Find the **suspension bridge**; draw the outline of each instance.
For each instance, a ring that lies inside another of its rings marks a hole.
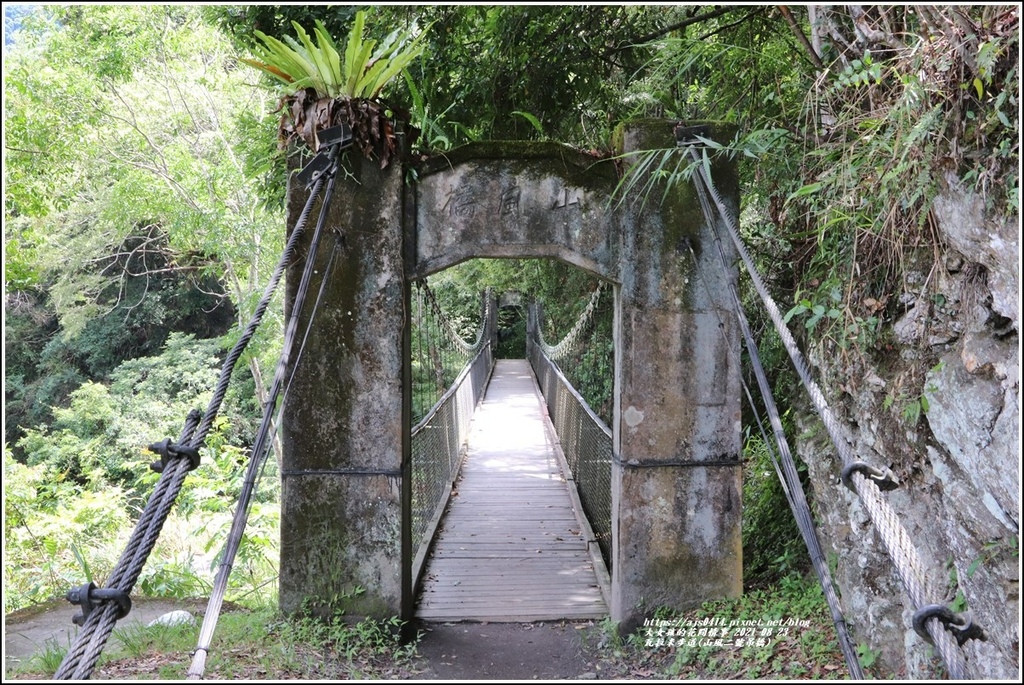
[[[739,345],[757,355],[738,301],[736,261],[743,260],[840,455],[842,481],[862,499],[914,604],[914,629],[937,647],[952,677],[969,675],[963,646],[984,637],[980,628],[935,600],[936,586],[881,492],[896,485],[891,475],[855,458],[746,253],[736,227],[738,184],[734,162],[708,154],[707,141],[729,142],[728,127],[645,120],[621,129],[618,150],[641,178],[692,165],[694,177],[658,203],[624,201],[617,167],[556,144],[476,144],[418,165],[413,185],[403,171],[349,154],[344,182],[336,171],[350,137],[342,127],[320,133],[321,151],[292,178],[286,249],[252,321],[226,361],[218,388],[206,412],[190,415],[179,439],[155,445],[161,477],[125,552],[103,589],[88,584],[68,594],[82,609],[79,634],[55,677],[87,679],[115,622],[130,611],[130,592],[216,415],[234,365],[251,336],[286,270],[286,340],[188,677],[201,678],[224,592],[279,404],[282,463],[280,609],[431,620],[518,620],[609,616],[629,632],[660,606],[681,609],[742,592],[740,398],[749,391],[739,375]],[[471,257],[555,257],[608,282],[614,321],[614,402],[612,426],[599,420],[557,365],[564,351],[579,341],[603,289],[598,288],[577,324],[557,345],[544,342],[537,309],[530,310],[526,360],[494,360],[496,306],[485,297],[475,338],[461,335],[422,282],[428,276]],[[852,677],[863,677],[775,411],[760,426],[778,445],[778,469],[829,604]],[[757,386],[771,397],[762,373]],[[305,228],[317,209],[314,231]]]
[[[597,546],[584,513],[575,506],[567,471],[558,452],[534,376],[526,360],[497,360],[485,397],[474,417],[464,464],[457,478],[457,489],[442,520],[426,564],[417,614],[423,620],[523,621],[603,618],[608,611],[598,577],[607,574]]]

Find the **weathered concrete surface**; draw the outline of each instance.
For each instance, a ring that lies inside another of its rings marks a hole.
[[[327,249],[318,256],[319,275],[330,278],[322,307],[305,348],[284,411],[281,608],[296,610],[303,600],[370,615],[403,614],[411,606],[406,502],[408,445],[403,416],[404,277],[420,277],[472,257],[555,257],[616,282],[616,383],[619,388],[613,430],[621,462],[613,468],[613,619],[630,631],[657,605],[684,609],[711,598],[741,592],[739,348],[726,288],[736,271],[723,268],[692,190],[682,189],[659,205],[656,191],[647,202],[612,198],[618,179],[613,166],[559,145],[495,143],[465,147],[418,167],[419,181],[403,192],[403,172],[395,167],[382,174],[377,164],[352,156],[354,178],[342,181],[327,226],[341,231],[335,267],[325,276]],[[642,120],[622,130],[622,151],[676,147],[672,122]],[[739,203],[735,165],[714,163],[715,183],[735,212]],[[292,226],[306,194],[294,189],[289,199]],[[732,132],[711,127],[710,136],[727,139]],[[298,270],[290,274],[289,298],[294,297]],[[343,598],[357,586],[366,591],[355,600]]]
[[[742,504],[739,469],[734,467],[683,467],[666,465],[652,468],[626,468],[613,475],[613,487],[618,486],[618,501],[613,510],[616,514],[618,537],[614,538],[613,595],[620,603],[622,627],[628,631],[641,619],[660,607],[693,607],[711,599],[739,595],[742,590],[742,569],[736,565],[742,554],[739,520]]]
[[[415,276],[427,275],[473,257],[555,257],[614,281],[618,275],[618,225],[606,204],[617,182],[614,165],[556,143],[492,142],[467,145],[421,168],[415,190],[416,217]]]
[[[344,475],[323,474],[284,478],[288,489],[288,534],[282,522],[281,563],[281,610],[292,611],[300,609],[305,599],[310,610],[329,612],[344,608],[346,615],[385,618],[400,614],[402,594],[400,571],[402,560],[399,542],[401,537],[400,481],[397,477],[357,474]]]
[[[620,461],[613,468],[612,616],[629,632],[658,606],[686,609],[714,597],[735,596],[742,592],[739,348],[732,320],[726,280],[736,276],[723,268],[693,191],[682,189],[659,206],[653,199],[640,208],[638,197],[622,216],[621,281],[616,304],[618,368],[614,434]],[[675,147],[672,124],[662,121],[634,122],[622,131],[622,152]],[[734,167],[715,165],[713,177],[722,194],[736,209],[737,185]]]
[[[395,165],[382,172],[379,163],[350,150],[344,163],[352,177],[340,173],[326,226],[329,231],[317,256],[317,271],[299,323],[300,340],[322,279],[328,284],[300,360],[292,360],[295,371],[283,410],[282,437],[283,441],[280,605],[285,612],[299,609],[303,602],[381,618],[400,614],[408,565],[402,542],[402,477],[404,446],[402,373],[405,312],[402,211],[402,169]],[[308,194],[301,188],[290,189],[288,227],[293,227]],[[304,260],[298,260],[288,275],[287,302],[293,302]],[[308,246],[318,211],[315,207],[303,245]],[[333,253],[335,262],[327,274],[328,257]]]

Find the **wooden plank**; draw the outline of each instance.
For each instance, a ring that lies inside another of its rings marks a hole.
[[[597,603],[604,603],[598,588],[593,588],[590,593],[575,595],[563,595],[562,597],[546,596],[531,597],[526,599],[509,594],[490,597],[469,597],[452,594],[438,594],[430,595],[423,600],[425,605],[441,606],[446,603],[453,605],[460,605],[470,608],[475,608],[497,606],[520,608],[528,607],[536,609],[548,609],[570,607],[577,605],[591,606]]]
[[[589,610],[595,608],[603,608],[604,604],[601,594],[598,590],[594,595],[584,598],[572,598],[559,601],[552,598],[540,598],[532,602],[514,602],[512,597],[497,597],[475,602],[464,601],[460,599],[454,599],[450,601],[442,601],[420,604],[425,609],[432,609],[440,611],[445,609],[469,611],[542,611],[549,612],[579,609]]]
[[[590,587],[581,585],[574,587],[562,587],[542,591],[538,587],[536,593],[523,594],[518,592],[513,588],[500,585],[491,586],[494,592],[486,595],[477,590],[484,585],[461,585],[454,587],[447,585],[437,585],[431,588],[426,588],[424,592],[424,601],[442,598],[456,598],[460,601],[473,604],[491,602],[496,596],[502,596],[505,600],[519,603],[540,602],[557,604],[563,602],[571,602],[582,598],[586,599],[601,598],[600,590],[596,586]]]
[[[553,534],[544,538],[533,537],[528,539],[517,536],[511,537],[502,537],[482,535],[451,535],[444,538],[442,548],[450,546],[456,549],[474,546],[480,546],[490,549],[507,549],[513,551],[530,547],[558,549],[577,549],[583,551],[588,549],[587,543],[577,538],[570,538],[567,534],[563,540],[561,535]],[[581,554],[581,560],[586,559],[586,555]]]
[[[474,567],[470,567],[470,560],[447,559],[441,561],[436,565],[439,581],[445,583],[463,582],[475,576],[482,577],[490,575],[496,578],[509,577],[499,575],[500,566],[482,566],[478,563]],[[579,566],[569,567],[570,566],[550,567],[539,569],[529,569],[535,571],[529,577],[535,581],[535,586],[550,581],[573,579],[586,585],[590,585],[592,581],[593,569]]]
[[[523,553],[536,553],[540,549],[541,553],[552,552],[571,552],[583,559],[586,555],[578,553],[587,551],[587,545],[585,541],[579,540],[558,541],[552,540],[534,540],[487,541],[445,540],[446,544],[440,547],[437,552],[448,553],[454,551],[466,551],[477,550],[490,553],[504,553],[508,555],[519,555]],[[439,558],[437,553],[432,558]]]
[[[437,539],[454,544],[470,542],[483,543],[491,542],[498,543],[521,542],[564,543],[585,542],[580,535],[571,532],[564,526],[562,529],[534,531],[487,530],[458,529],[444,532]]]
[[[460,608],[440,609],[424,611],[420,617],[426,620],[441,621],[520,622],[531,622],[569,619],[602,619],[607,615],[607,611],[604,607],[588,606],[587,607],[561,608],[552,611],[534,610],[527,608],[517,611],[504,607],[495,607],[489,610],[471,610]]]
[[[460,507],[465,506],[474,506],[480,503],[490,503],[496,506],[501,505],[511,507],[525,508],[537,506],[564,506],[564,493],[553,488],[548,491],[540,491],[535,488],[497,488],[468,492],[462,491],[453,499],[452,506]]]
[[[503,605],[520,607],[527,606],[538,608],[550,608],[566,606],[571,606],[575,604],[591,604],[604,601],[598,588],[590,588],[588,592],[572,593],[567,593],[560,596],[547,595],[525,598],[509,592],[503,593],[496,593],[492,596],[484,596],[480,594],[469,596],[465,594],[443,592],[429,593],[424,597],[424,603],[438,605],[446,602],[454,604],[460,604],[470,607]]]
[[[461,608],[465,611],[498,608],[504,610],[514,609],[519,610],[526,609],[550,611],[558,609],[570,609],[582,607],[604,606],[603,595],[597,587],[590,593],[559,597],[549,596],[540,596],[529,602],[515,602],[515,595],[508,593],[493,593],[482,599],[473,599],[465,595],[443,594],[432,594],[425,596],[419,606],[425,609]]]
[[[549,592],[525,595],[521,593],[517,594],[515,590],[499,586],[494,587],[494,592],[490,594],[479,593],[476,589],[483,586],[461,586],[456,587],[442,586],[426,590],[423,597],[424,601],[435,601],[441,598],[455,598],[459,601],[469,604],[489,603],[499,596],[504,601],[523,603],[557,604],[576,601],[582,599],[587,601],[601,598],[600,588],[583,586],[568,589],[560,588],[558,592]]]
[[[572,519],[552,517],[542,520],[537,520],[530,523],[528,528],[506,520],[492,519],[484,521],[475,518],[471,519],[467,518],[460,520],[450,517],[440,528],[441,533],[452,530],[472,530],[475,526],[485,530],[506,530],[510,532],[517,532],[517,529],[543,531],[545,522],[549,523],[549,527],[553,525],[562,526],[564,530],[571,532],[581,530],[577,519]]]
[[[485,531],[458,530],[454,531],[448,531],[439,537],[452,544],[475,543],[518,543],[530,540],[545,542],[575,542],[580,539],[572,535],[566,530],[557,530],[545,531],[539,535],[533,534],[528,536],[506,531]]]
[[[517,582],[514,578],[509,577],[499,578],[471,577],[463,577],[456,581],[439,581],[424,584],[424,592],[439,592],[444,588],[452,587],[454,582],[459,582],[458,589],[469,590],[479,587],[487,587],[506,590],[510,592],[525,589],[564,594],[593,589],[598,589],[596,585],[587,585],[579,579],[551,580],[544,582],[543,588],[539,588],[536,582],[528,581]]]
[[[496,548],[492,546],[480,545],[445,545],[435,550],[432,559],[443,559],[447,556],[459,556],[466,557],[477,556],[496,557],[506,559],[527,559],[537,554],[548,554],[582,559],[584,555],[580,552],[587,552],[587,544],[581,541],[579,548],[564,548],[550,545],[546,546],[539,542],[532,544],[527,542],[513,548],[506,546]]]
[[[535,577],[524,578],[520,576],[508,575],[503,576],[492,574],[466,574],[454,579],[448,576],[440,577],[424,582],[424,589],[440,587],[472,587],[480,585],[496,586],[511,588],[535,588],[540,591],[550,588],[556,588],[560,591],[570,591],[576,588],[584,588],[597,587],[596,583],[589,582],[586,574],[559,576],[555,575],[545,578],[543,583],[537,583]]]

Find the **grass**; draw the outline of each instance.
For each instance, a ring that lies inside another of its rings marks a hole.
[[[602,623],[598,648],[601,655],[600,678],[627,678],[741,680],[770,678],[779,679],[845,679],[848,674],[821,589],[814,578],[793,571],[772,585],[749,591],[739,598],[706,602],[699,608],[681,613],[660,609],[651,617],[662,623],[640,628],[625,639],[619,638],[611,622]],[[728,630],[728,637],[721,638],[722,626]]]
[[[37,653],[28,663],[26,667],[34,671],[38,671],[49,674],[55,673],[59,667],[70,645],[60,643],[54,639],[50,639],[45,642],[43,650]]]
[[[849,676],[822,593],[813,577],[794,571],[772,584],[750,590],[740,598],[707,602],[693,610],[680,613],[659,609],[650,618],[665,622],[622,637],[610,618],[594,624],[592,630],[581,633],[584,655],[599,679],[702,679],[725,680],[776,679],[844,679]],[[431,667],[418,653],[418,641],[403,645],[399,639],[400,620],[355,622],[340,614],[328,620],[283,616],[270,604],[247,609],[235,606],[220,617],[204,674],[205,679],[275,680],[280,679],[420,679]],[[200,626],[180,625],[117,629],[93,675],[94,679],[135,680],[185,680]],[[6,675],[10,679],[50,679],[58,667],[68,646],[48,643],[45,649],[23,667]],[[715,635],[695,635],[693,645],[680,631],[715,625],[731,627],[731,645],[714,645]],[[737,630],[747,625],[751,629],[742,646],[736,644]],[[870,671],[872,651],[860,648],[863,665]]]
[[[287,618],[268,606],[254,609],[231,611],[220,617],[205,669],[204,679],[380,679],[415,676],[412,663],[416,653],[416,643],[401,644],[399,638],[400,621],[394,619],[384,622],[369,620],[353,622],[338,614],[328,621],[305,617]],[[197,625],[134,627],[114,630],[115,639],[110,641],[93,674],[93,679],[185,680],[200,629]],[[59,667],[69,645],[47,644],[45,649],[20,668],[6,675],[13,679],[50,679]]]

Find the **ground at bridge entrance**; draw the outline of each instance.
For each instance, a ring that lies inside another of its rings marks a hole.
[[[588,645],[596,627],[593,622],[541,622],[535,623],[458,623],[424,625],[418,652],[422,656],[420,678],[451,680],[489,679],[512,680],[592,679],[600,677],[601,668],[593,645]]]
[[[381,672],[364,674],[390,679],[459,680],[513,680],[594,679],[604,677],[599,647],[602,640],[600,625],[593,621],[573,622],[501,623],[421,623],[417,655],[407,661],[384,667]],[[39,666],[42,662],[32,655],[40,655],[53,645],[66,645],[74,630],[70,619],[75,610],[63,601],[41,610],[7,617],[5,624],[5,679],[36,679],[50,677]],[[132,680],[158,677],[160,667],[175,672],[177,663],[183,680],[190,658],[186,652],[179,654],[159,654],[121,659],[100,666],[94,674],[93,680]],[[132,624],[143,625],[165,613],[183,608],[182,600],[142,600],[136,602],[130,615]],[[254,665],[252,672],[239,672],[246,679],[271,679],[275,677],[264,665]],[[201,600],[190,600],[185,608],[198,616],[205,606]],[[292,673],[287,676],[311,680],[315,677]],[[116,632],[109,649],[118,649]]]
[[[419,623],[420,638],[414,649],[397,659],[392,648],[372,654],[361,652],[345,653],[349,645],[308,644],[284,637],[281,618],[249,613],[232,606],[218,624],[218,633],[205,676],[207,680],[418,680],[471,681],[484,680],[541,681],[573,679],[630,680],[689,678],[736,680],[775,678],[810,680],[846,678],[846,670],[825,612],[815,615],[802,639],[787,640],[755,653],[724,650],[680,659],[684,654],[674,648],[645,648],[644,640],[615,643],[601,621],[550,621],[529,623],[429,622]],[[41,610],[5,617],[5,680],[50,680],[58,665],[37,658],[56,642],[67,643],[72,612],[64,601]],[[198,633],[197,626],[183,629],[175,646],[167,646],[156,632],[136,634],[134,650],[120,651],[112,640],[92,680],[184,680]],[[186,609],[201,618],[206,600],[138,600],[124,622],[142,625],[165,612]],[[233,617],[248,629],[235,643],[225,629]]]

